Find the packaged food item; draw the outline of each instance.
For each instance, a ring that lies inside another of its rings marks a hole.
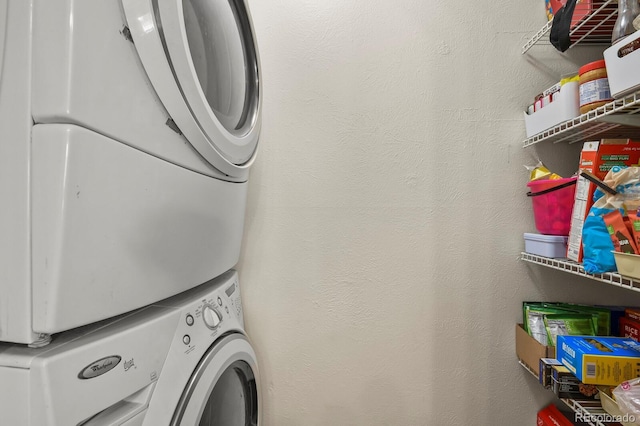
[[[635,341],[640,342],[640,322],[634,320],[630,318],[625,317],[621,317],[619,320],[620,333],[620,337],[629,338]]]
[[[547,346],[556,346],[557,336],[562,335],[567,335],[596,336],[597,314],[565,313],[560,314],[543,314],[543,320],[548,341]]]
[[[546,388],[552,388],[553,383],[552,378],[552,366],[560,366],[563,364],[555,358],[541,358],[539,364],[539,381],[542,386]]]
[[[632,234],[633,239],[636,246],[636,248],[640,247],[640,216],[638,216],[637,212],[631,212],[627,213],[627,217],[628,217]]]
[[[554,404],[550,404],[538,412],[537,417],[537,426],[574,426],[574,423],[569,420]]]
[[[552,366],[551,372],[552,374],[552,389],[558,398],[564,398],[580,400],[591,399],[595,399],[598,392],[597,387],[592,384],[583,384],[578,378],[572,374],[568,368],[563,365]]]
[[[528,334],[543,345],[547,346],[549,343],[546,327],[544,321],[544,315],[547,314],[574,313],[576,312],[554,305],[556,304],[541,302],[523,302],[523,325]]]
[[[580,95],[580,113],[584,114],[614,100],[611,94],[608,80],[606,67],[604,59],[583,65],[579,70],[579,77],[580,85],[579,89]]]
[[[613,166],[606,175],[603,181],[606,186],[613,189],[611,193],[597,190],[594,196],[595,200],[585,220],[582,231],[582,236],[584,253],[583,258],[583,265],[585,272],[592,274],[608,272],[615,272],[618,268],[613,252],[618,257],[628,256],[633,257],[633,253],[616,252],[604,221],[603,216],[615,210],[621,210],[621,213],[625,213],[625,205],[640,198],[640,167]]]
[[[602,217],[614,246],[614,250],[620,252],[632,254],[637,254],[637,248],[633,238],[629,233],[628,229],[624,222],[622,214],[619,210],[614,210],[609,213],[603,215]]]
[[[631,166],[640,163],[640,142],[628,139],[601,139],[603,140],[585,142],[581,152],[578,167],[581,171],[585,170],[590,172],[600,180],[604,179],[607,173],[613,166],[620,165]],[[575,194],[575,200],[572,213],[568,243],[567,257],[571,260],[578,262],[583,262],[583,239],[582,232],[586,218],[593,202],[596,185],[581,175],[578,179]]]
[[[580,313],[585,313],[594,314],[597,316],[596,327],[596,335],[603,336],[607,336],[611,335],[612,313],[614,309],[620,310],[621,308],[616,307],[596,306],[579,304],[559,303],[558,307],[571,310]]]
[[[583,383],[588,384],[616,386],[626,380],[640,377],[640,343],[627,338],[596,336],[581,336],[559,335],[557,338],[556,357],[565,366]]]
[[[640,321],[640,308],[636,307],[626,307],[625,310],[625,316],[635,321]]]
[[[525,166],[529,172],[529,181],[542,180],[551,180],[562,179],[562,177],[556,174],[551,172],[550,170],[545,167],[540,160],[535,166]]]

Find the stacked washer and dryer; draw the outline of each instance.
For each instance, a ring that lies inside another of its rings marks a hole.
[[[235,266],[239,258],[243,230],[249,170],[256,153],[260,128],[261,108],[259,60],[250,15],[244,0],[0,0],[0,159],[0,313],[0,424],[15,426],[133,425],[232,426],[259,425],[260,385],[256,356],[244,332],[242,304]]]

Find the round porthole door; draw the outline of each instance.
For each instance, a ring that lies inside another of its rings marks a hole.
[[[203,357],[184,390],[170,425],[175,426],[259,426],[260,385],[255,354],[248,341],[241,334],[233,334],[225,337],[211,347]]]
[[[121,0],[129,30],[142,64],[155,90],[177,128],[203,157],[219,170],[231,176],[243,176],[254,157],[257,147],[261,122],[261,103],[259,58],[250,14],[243,0]]]

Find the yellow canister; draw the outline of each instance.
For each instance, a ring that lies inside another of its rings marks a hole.
[[[607,103],[613,101],[610,91],[605,62],[604,60],[599,60],[585,65],[579,69],[579,83],[580,113],[583,114]]]

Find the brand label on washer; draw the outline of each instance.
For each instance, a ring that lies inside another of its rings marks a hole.
[[[105,357],[90,364],[86,367],[78,374],[78,378],[83,379],[89,379],[94,378],[106,373],[114,368],[119,364],[121,360],[120,356],[115,355],[113,356]]]

